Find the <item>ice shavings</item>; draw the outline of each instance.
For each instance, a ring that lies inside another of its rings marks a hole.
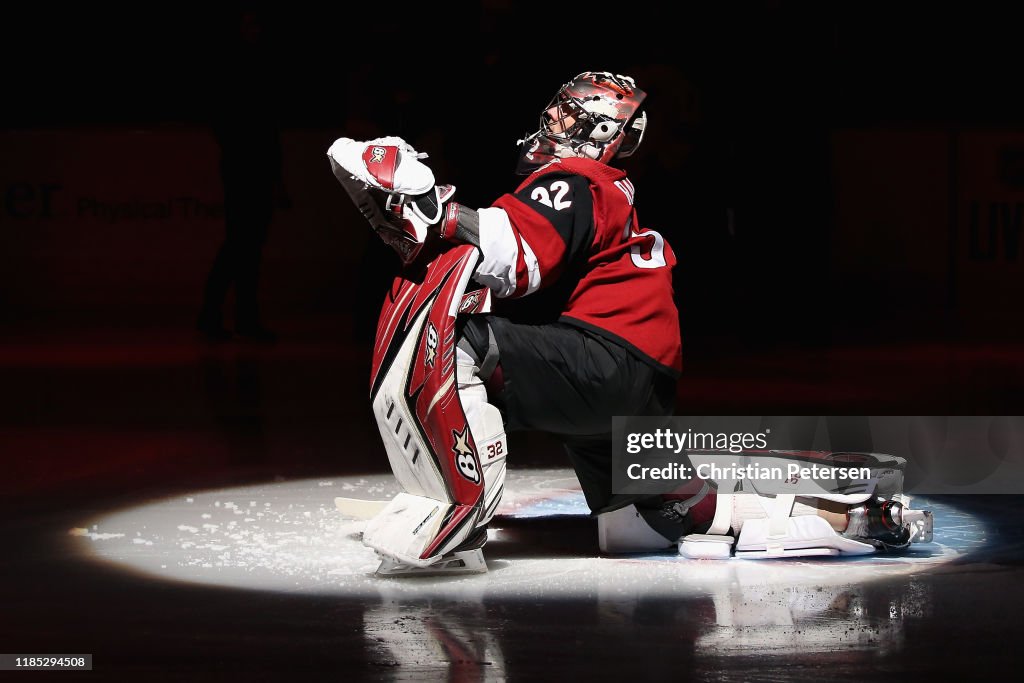
[[[124,533],[101,533],[82,528],[71,528],[68,533],[72,536],[86,537],[94,541],[99,540],[108,540],[126,537]]]

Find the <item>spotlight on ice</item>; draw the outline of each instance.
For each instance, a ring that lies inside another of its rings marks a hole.
[[[980,544],[985,535],[980,521],[945,503],[917,498],[935,512],[936,543],[913,547],[905,554],[842,559],[763,561],[736,560],[692,561],[672,554],[601,557],[597,550],[596,523],[590,518],[577,482],[570,470],[529,470],[509,473],[504,500],[492,526],[486,553],[489,569],[486,574],[458,577],[385,580],[373,575],[379,561],[372,550],[362,545],[360,537],[365,522],[344,518],[333,505],[335,496],[384,500],[398,492],[392,475],[373,475],[289,481],[218,490],[191,492],[89,518],[69,530],[68,540],[81,557],[160,580],[265,591],[355,597],[405,596],[410,598],[497,599],[579,598],[618,601],[630,598],[706,596],[722,598],[739,586],[747,590],[759,586],[778,590],[803,587],[836,588],[926,571],[961,556]],[[556,554],[537,538],[550,539],[553,527],[566,538]]]

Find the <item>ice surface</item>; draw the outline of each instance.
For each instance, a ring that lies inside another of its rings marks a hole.
[[[979,521],[949,506],[917,499],[914,505],[934,509],[937,543],[915,546],[907,554],[864,558],[769,561],[691,561],[672,554],[610,558],[597,556],[596,523],[587,517],[588,511],[574,477],[569,470],[509,471],[505,496],[492,527],[486,552],[488,574],[459,577],[383,579],[373,575],[379,559],[359,541],[365,523],[343,518],[332,503],[339,488],[349,496],[370,499],[391,498],[398,490],[391,475],[338,477],[326,491],[322,479],[287,481],[228,490],[198,491],[103,515],[69,531],[70,540],[86,555],[128,569],[169,580],[260,590],[297,593],[429,599],[437,597],[479,601],[485,598],[530,599],[558,596],[630,601],[653,596],[706,596],[733,607],[727,628],[741,628],[745,605],[758,604],[760,617],[772,619],[764,604],[774,604],[791,616],[802,587],[835,588],[924,571],[947,562],[984,542],[985,532]]]

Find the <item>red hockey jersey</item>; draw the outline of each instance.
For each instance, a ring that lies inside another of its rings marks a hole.
[[[681,370],[681,347],[678,312],[674,303],[671,272],[677,261],[671,247],[658,232],[639,227],[633,203],[634,188],[623,171],[589,159],[569,158],[553,162],[530,175],[514,193],[504,195],[493,204],[507,215],[507,225],[487,239],[481,232],[483,260],[477,279],[493,288],[494,277],[488,282],[488,270],[497,272],[487,254],[504,252],[509,264],[507,271],[498,277],[505,288],[495,294],[510,297],[523,296],[553,283],[565,271],[570,268],[578,279],[559,320],[594,332],[632,349],[651,364],[676,376]],[[494,209],[481,210],[481,225],[494,219],[486,214]]]

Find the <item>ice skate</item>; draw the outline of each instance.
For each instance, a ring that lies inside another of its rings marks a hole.
[[[909,509],[909,500],[904,496],[899,496],[895,499],[887,500],[877,497],[848,510],[848,528],[842,532],[843,536],[871,544],[880,550],[891,551],[904,549],[912,543],[931,542],[933,532],[932,515],[929,511]]]

